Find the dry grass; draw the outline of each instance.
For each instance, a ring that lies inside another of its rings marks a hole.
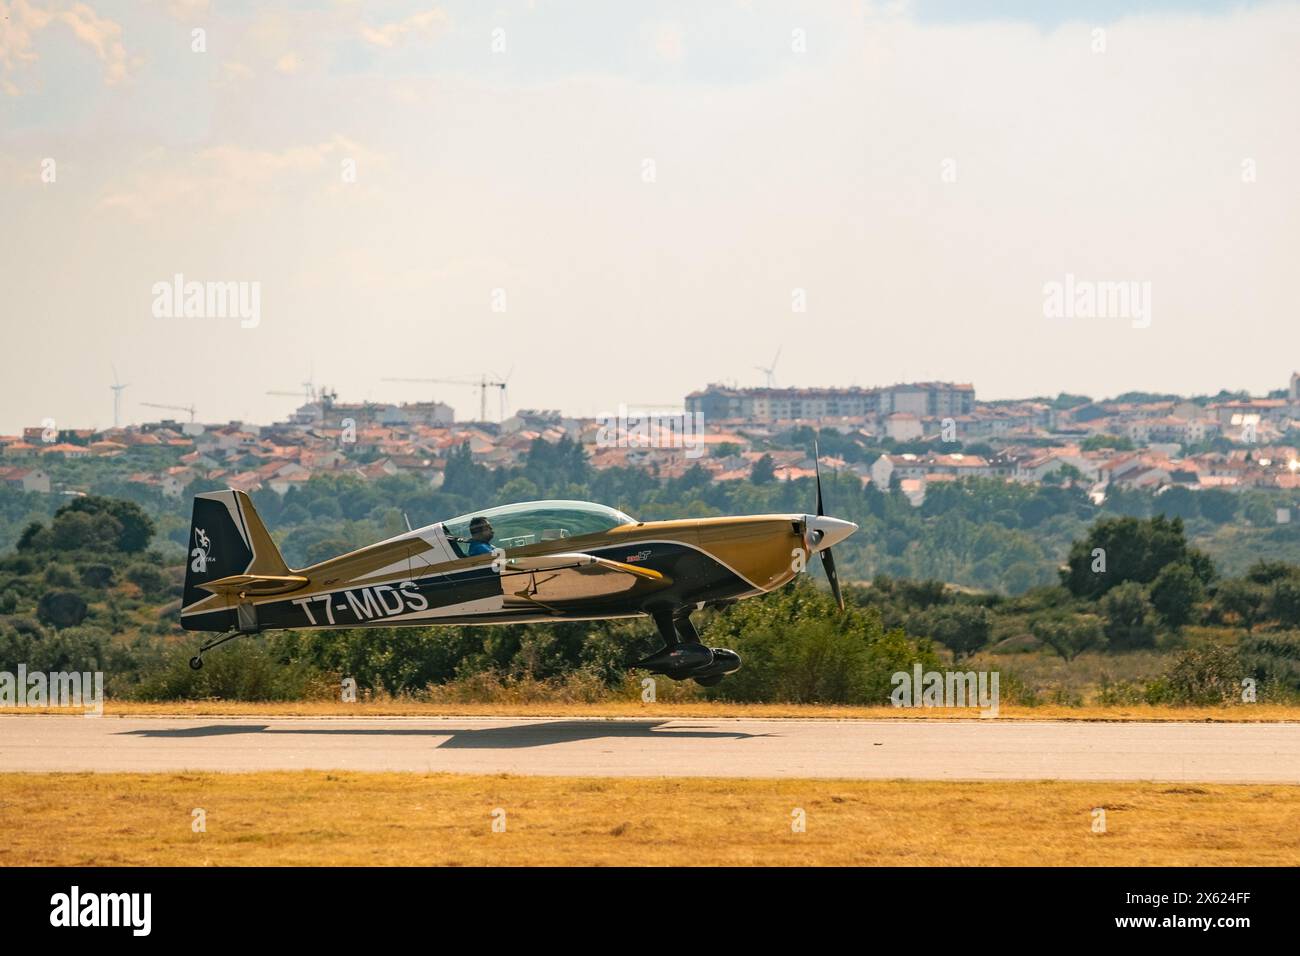
[[[1300,865],[1300,787],[1118,783],[969,783],[885,781],[660,779],[654,780],[301,772],[246,774],[14,774],[0,776],[0,865],[539,865],[1243,865]],[[1092,833],[1093,809],[1106,807],[1106,833]],[[791,832],[794,808],[806,811],[806,833]],[[206,833],[192,832],[193,809],[206,811]],[[506,832],[492,833],[492,812],[505,810]]]
[[[343,703],[332,701],[272,702],[213,701],[146,702],[106,701],[105,716],[133,717],[154,716],[202,717],[215,716],[286,717],[447,716],[594,717],[769,718],[907,720],[930,719],[982,719],[977,708],[910,708],[788,704],[747,704],[702,700],[646,704],[638,701],[615,700],[596,702],[500,702],[456,703],[393,699],[374,702]],[[1208,707],[1179,707],[1143,705],[1085,706],[1042,705],[1033,707],[1002,705],[998,720],[1028,720],[1224,722],[1300,722],[1300,706],[1265,704]],[[0,716],[48,713],[68,713],[69,709],[43,708],[0,708]]]

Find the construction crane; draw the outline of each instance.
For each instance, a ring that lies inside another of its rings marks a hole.
[[[188,413],[190,422],[194,422],[195,418],[195,405],[184,406],[146,402],[142,402],[139,404],[149,407],[177,411],[183,411]]]
[[[459,385],[480,388],[480,416],[479,421],[486,422],[486,397],[488,388],[499,388],[500,408],[500,418],[504,421],[506,405],[506,391],[509,375],[502,381],[489,380],[486,374],[480,376],[480,380],[452,380],[432,378],[384,378],[383,381],[392,382]]]
[[[337,396],[337,392],[324,385],[318,390],[310,383],[303,383],[306,389],[305,396],[306,404],[318,402],[325,407],[329,406]],[[295,391],[279,390],[269,390],[265,393],[269,395],[303,398],[304,394]]]
[[[111,366],[113,372],[114,384],[109,387],[113,392],[113,425],[115,429],[120,426],[120,405],[121,393],[128,385],[119,382],[115,366]]]

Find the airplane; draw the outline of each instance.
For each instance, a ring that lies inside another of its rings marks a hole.
[[[819,554],[836,602],[845,608],[830,548],[858,530],[855,523],[825,515],[816,453],[816,514],[776,514],[642,522],[603,504],[569,500],[534,501],[498,506],[428,525],[299,570],[289,569],[246,493],[232,489],[195,495],[181,614],[184,629],[223,633],[201,645],[189,665],[196,670],[203,666],[203,654],[226,641],[266,630],[497,624],[651,616],[666,646],[629,666],[711,688],[742,666],[735,650],[705,647],[690,619],[692,611],[762,594],[783,586],[804,570],[813,552]]]

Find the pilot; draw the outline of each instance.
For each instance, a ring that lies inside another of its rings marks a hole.
[[[494,550],[490,543],[493,539],[494,533],[492,526],[487,518],[479,516],[472,519],[469,526],[470,534],[470,543],[468,547],[468,556],[475,556],[489,554],[493,554]]]

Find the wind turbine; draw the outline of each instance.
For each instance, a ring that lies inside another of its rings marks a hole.
[[[781,348],[779,347],[769,367],[755,366],[756,369],[765,373],[766,383],[766,388],[774,388],[776,384],[774,373],[781,353]]]
[[[128,385],[119,382],[115,366],[111,366],[113,372],[114,384],[109,387],[113,392],[113,424],[114,428],[119,427],[120,421],[120,405],[121,393]]]

